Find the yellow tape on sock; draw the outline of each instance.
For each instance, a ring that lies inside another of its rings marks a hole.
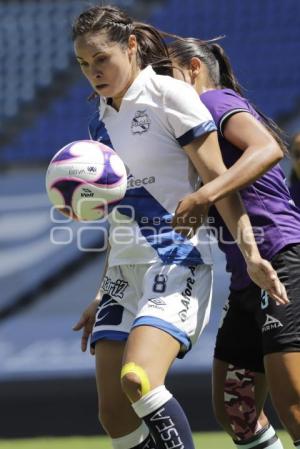
[[[134,373],[140,380],[141,384],[141,392],[142,396],[145,396],[149,392],[151,388],[149,379],[145,370],[141,367],[132,362],[131,362],[124,365],[121,371],[121,380],[126,374],[130,373]]]

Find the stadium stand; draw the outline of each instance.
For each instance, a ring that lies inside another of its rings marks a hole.
[[[45,434],[92,433],[98,433],[94,401],[88,420],[82,419],[81,404],[95,400],[92,358],[80,353],[78,336],[70,328],[96,289],[103,262],[98,252],[87,254],[79,251],[76,243],[81,227],[76,223],[68,223],[73,238],[65,245],[64,223],[52,223],[44,186],[45,167],[56,151],[70,141],[87,138],[87,124],[96,106],[86,100],[91,90],[73,61],[72,46],[69,31],[73,17],[87,4],[81,0],[0,0],[0,18],[4,17],[0,31],[0,56],[3,63],[0,67],[0,167],[8,170],[0,175],[0,281],[1,285],[0,318],[0,393],[3,407],[6,411],[0,431],[0,436],[16,436],[15,422],[19,422],[18,435]],[[299,130],[300,79],[300,37],[299,30],[300,2],[296,0],[225,0],[184,0],[151,1],[147,0],[119,0],[112,3],[124,6],[137,17],[149,18],[149,22],[166,31],[207,39],[220,35],[227,35],[222,43],[230,56],[242,85],[247,88],[247,95],[267,114],[288,125],[284,120],[291,118],[291,130]],[[224,275],[224,258],[216,251],[214,306],[211,322],[192,355],[187,356],[184,364],[176,363],[173,372],[178,396],[184,395],[189,406],[194,402],[192,426],[199,428],[197,401],[194,400],[194,389],[201,388],[201,402],[208,412],[201,425],[207,429],[214,425],[210,409],[209,372],[213,348],[213,342],[228,280]],[[85,245],[89,248],[99,244],[99,231],[85,235]],[[50,240],[54,228],[59,228],[56,232],[61,244],[53,245]],[[190,381],[183,385],[180,377],[185,369]],[[78,395],[75,408],[74,389]],[[28,400],[32,406],[31,414],[28,409]],[[49,412],[44,404],[52,404]],[[38,164],[42,169],[31,169]],[[20,170],[20,166],[26,166],[26,170]]]
[[[152,22],[162,29],[185,36],[196,36],[202,39],[210,39],[217,36],[227,36],[221,43],[225,48],[231,59],[237,75],[241,83],[247,89],[246,93],[265,113],[277,119],[299,106],[300,98],[300,85],[299,81],[300,61],[296,56],[300,51],[299,28],[300,3],[294,0],[288,0],[284,3],[279,0],[248,1],[228,0],[226,2],[186,0],[184,9],[180,0],[170,0],[167,8],[162,8],[156,11],[152,17]]]
[[[74,67],[70,36],[66,31],[70,26],[72,19],[82,7],[82,1],[30,1],[26,3],[14,0],[10,2],[0,2],[0,11],[8,17],[1,31],[2,46],[1,51],[5,61],[0,70],[0,122],[4,133],[5,117],[14,122],[14,126],[28,115],[29,104],[42,101],[41,97],[45,97],[46,104],[38,116],[33,114],[35,120],[31,120],[31,128],[28,127],[0,150],[0,161],[5,164],[15,161],[23,163],[33,158],[38,162],[47,161],[56,150],[66,142],[85,135],[86,124],[93,106],[88,106],[85,100],[88,92],[88,86],[79,76],[78,69]],[[300,14],[300,3],[294,0],[287,0],[284,4],[279,0],[275,0],[276,8],[273,0],[242,2],[238,0],[229,0],[225,3],[204,0],[200,2],[193,0],[187,0],[184,9],[180,0],[169,0],[166,8],[163,2],[151,16],[150,21],[160,28],[185,36],[191,35],[206,39],[221,35],[227,35],[222,43],[230,56],[242,85],[246,87],[246,93],[258,107],[273,118],[281,119],[295,111],[300,101],[300,59],[295,57],[300,51],[298,18]],[[57,88],[64,79],[63,90],[49,99],[45,93],[45,88],[55,81]],[[118,3],[134,9],[134,1],[122,1]]]

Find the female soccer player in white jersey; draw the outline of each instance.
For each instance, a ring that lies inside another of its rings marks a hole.
[[[149,449],[194,448],[190,428],[181,407],[164,386],[165,377],[175,357],[183,357],[198,337],[208,320],[211,296],[211,254],[205,229],[190,240],[171,229],[171,218],[179,201],[185,196],[197,212],[196,178],[199,174],[205,183],[223,174],[224,183],[229,178],[220,156],[215,125],[207,109],[201,104],[195,91],[185,83],[156,73],[149,64],[155,62],[153,57],[166,57],[168,53],[160,34],[153,28],[144,24],[135,23],[124,13],[115,7],[94,7],[82,13],[74,23],[73,32],[76,56],[84,74],[100,98],[100,109],[90,126],[91,137],[113,147],[124,161],[129,171],[127,197],[110,213],[110,250],[107,269],[101,286],[99,299],[91,305],[75,328],[84,327],[83,344],[84,350],[95,310],[99,304],[91,341],[95,348],[100,420],[116,449],[142,448]],[[254,280],[273,292],[275,298],[285,300],[284,294],[271,266],[260,258],[253,235],[248,232],[247,239],[241,239],[241,249]],[[234,194],[218,203],[218,209],[234,236],[250,226],[238,196]],[[194,214],[200,224],[202,218]]]
[[[211,113],[217,126],[221,151],[226,165],[242,171],[241,181],[246,187],[241,190],[241,195],[252,224],[261,233],[258,246],[262,256],[271,261],[286,288],[290,302],[279,307],[266,296],[249,278],[238,248],[234,244],[223,222],[214,207],[210,209],[210,217],[214,218],[216,234],[220,236],[219,245],[226,257],[227,269],[231,274],[230,292],[216,341],[213,372],[213,397],[216,416],[224,428],[233,438],[237,448],[260,449],[283,449],[281,444],[262,410],[267,392],[266,379],[278,415],[291,436],[296,447],[300,449],[300,210],[292,200],[286,184],[285,176],[277,162],[286,150],[274,123],[257,111],[243,95],[224,50],[215,42],[207,42],[194,39],[179,39],[170,45],[170,53],[174,63],[180,70],[175,69],[175,74],[192,84]],[[207,196],[205,185],[202,191],[202,201]]]

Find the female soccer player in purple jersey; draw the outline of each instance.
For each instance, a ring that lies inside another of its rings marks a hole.
[[[245,186],[240,192],[253,227],[257,229],[257,242],[262,255],[270,261],[286,288],[290,302],[286,305],[277,305],[249,279],[238,248],[234,245],[223,221],[213,206],[209,212],[215,219],[216,233],[219,237],[219,246],[226,256],[228,270],[231,274],[230,295],[224,311],[216,342],[213,372],[213,401],[216,417],[225,430],[230,434],[238,448],[283,448],[263,412],[263,406],[267,394],[266,379],[273,403],[283,424],[289,432],[296,447],[300,448],[300,212],[291,199],[284,175],[279,165],[275,165],[285,148],[276,130],[276,125],[256,110],[243,95],[223,48],[213,41],[207,42],[191,39],[179,39],[170,45],[170,55],[175,67],[174,74],[179,80],[183,78],[193,86],[211,113],[218,128],[219,143],[225,164],[228,168],[234,166],[243,172],[241,183]],[[216,201],[210,197],[209,186],[203,186],[202,194],[204,208]],[[189,216],[189,204],[182,208],[185,216]],[[178,216],[183,212],[179,209]]]
[[[149,449],[194,448],[190,429],[183,410],[164,385],[166,373],[176,357],[183,357],[203,329],[209,313],[211,284],[211,262],[207,237],[201,229],[202,239],[189,240],[174,232],[170,224],[171,218],[183,194],[193,202],[197,193],[194,181],[198,174],[207,181],[220,175],[225,183],[230,175],[223,163],[217,140],[216,127],[210,114],[193,89],[185,83],[156,73],[149,64],[168,55],[166,46],[157,30],[144,24],[133,22],[129,16],[116,7],[92,7],[81,14],[74,23],[73,34],[76,57],[84,74],[100,98],[100,108],[90,125],[91,137],[113,147],[128,166],[130,180],[124,200],[114,208],[109,216],[110,226],[110,249],[107,269],[97,298],[74,329],[84,328],[82,345],[84,350],[97,307],[96,320],[92,335],[92,342],[95,347],[97,384],[99,396],[99,415],[104,428],[111,437],[115,449]],[[260,258],[252,233],[240,243],[249,271],[259,284],[265,284],[285,302],[280,283],[271,265]],[[239,201],[239,196],[235,194],[218,203],[219,211],[235,236],[239,227],[251,227]]]

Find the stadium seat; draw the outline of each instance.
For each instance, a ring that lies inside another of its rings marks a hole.
[[[283,5],[280,1],[275,9],[272,0],[261,2],[230,0],[223,2],[215,0],[185,0],[184,5],[181,0],[169,0],[166,5],[158,5],[149,21],[160,29],[186,36],[194,36],[204,39],[209,39],[219,35],[226,35],[222,43],[230,58],[236,74],[245,90],[245,94],[262,110],[274,119],[279,119],[294,110],[300,100],[300,85],[299,81],[300,65],[300,46],[298,18],[300,14],[300,3],[296,0],[286,0]],[[51,87],[56,75],[69,69],[73,57],[71,40],[68,31],[73,18],[82,8],[81,0],[44,1],[32,0],[24,2],[20,1],[0,2],[0,14],[7,19],[3,22],[0,36],[3,44],[0,48],[0,54],[5,63],[0,69],[0,131],[5,118],[12,118],[23,110],[23,104],[34,100],[42,88]],[[72,87],[70,95],[54,100],[56,105],[49,104],[49,110],[18,138],[17,149],[4,149],[0,154],[1,159],[12,150],[11,159],[24,159],[21,153],[27,154],[27,144],[35,152],[37,160],[49,158],[50,148],[56,148],[61,142],[72,136],[70,129],[74,129],[74,123],[79,123],[85,129],[86,123],[82,123],[82,100],[90,89],[84,81],[80,80],[77,86]],[[35,143],[42,120],[53,124],[48,126],[48,135],[45,139],[49,148],[40,151]],[[54,134],[50,131],[55,124],[53,113],[56,107],[63,112],[65,127],[58,126],[59,132]],[[127,7],[134,6],[135,0],[119,0],[118,4]]]

